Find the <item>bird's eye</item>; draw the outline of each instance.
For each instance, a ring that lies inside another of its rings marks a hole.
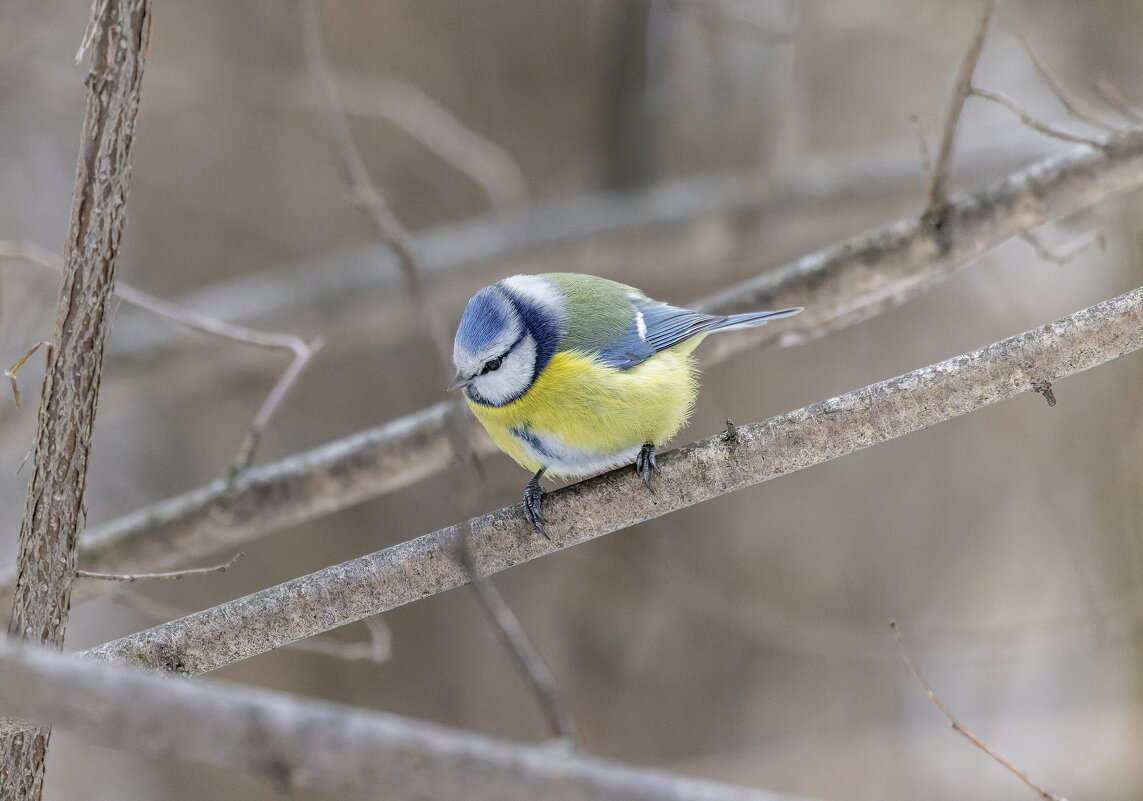
[[[501,365],[502,359],[504,357],[497,357],[485,363],[481,372],[483,374],[498,370]]]

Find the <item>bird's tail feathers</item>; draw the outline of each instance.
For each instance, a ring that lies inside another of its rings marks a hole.
[[[803,311],[803,307],[796,307],[779,310],[774,310],[744,313],[729,315],[725,317],[724,321],[711,329],[713,331],[737,330],[756,327],[764,324],[769,321],[793,316]]]

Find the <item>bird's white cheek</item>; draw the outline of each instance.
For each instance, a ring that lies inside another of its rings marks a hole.
[[[499,369],[473,378],[472,386],[479,395],[495,405],[502,405],[523,395],[532,383],[536,354],[535,341],[527,336],[518,346],[505,357]]]

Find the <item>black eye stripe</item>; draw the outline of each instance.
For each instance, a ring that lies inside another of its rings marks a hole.
[[[527,330],[523,330],[520,335],[509,347],[504,353],[490,360],[484,364],[479,374],[484,375],[489,372],[497,370],[502,364],[503,360],[507,358],[525,338],[528,334]]]

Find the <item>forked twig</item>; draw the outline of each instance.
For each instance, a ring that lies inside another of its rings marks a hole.
[[[268,349],[284,350],[292,353],[292,360],[265,398],[248,429],[246,436],[228,471],[231,478],[249,467],[266,428],[277,409],[313,357],[324,344],[320,337],[308,343],[299,337],[284,333],[260,331],[214,318],[180,306],[124,284],[120,283],[117,292],[123,300],[152,312],[175,320],[203,333]]]
[[[17,374],[23,365],[42,347],[47,346],[46,354],[49,360],[53,343],[47,340],[41,340],[31,347],[27,352],[8,368],[4,372],[4,376],[9,379],[14,402],[16,407],[19,408],[21,404],[21,396],[18,385]]]
[[[952,729],[967,739],[1015,775],[1047,801],[1067,801],[1064,798],[1046,790],[1008,760],[993,749],[961,724],[937,695],[924,675],[910,657],[903,643],[901,634],[896,620],[890,620],[889,625],[900,653],[909,670],[933,703],[950,724]]]
[[[1072,95],[1068,91],[1042,61],[1027,39],[1023,34],[1017,34],[1018,39],[1041,77],[1048,86],[1054,95],[1072,116],[1106,132],[1114,132],[1116,128],[1100,119],[1093,113],[1080,107],[1080,102]]]
[[[316,7],[312,0],[299,0],[299,14],[302,30],[302,42],[305,58],[316,87],[326,123],[334,139],[341,167],[352,198],[369,213],[381,238],[394,252],[417,306],[433,314],[432,307],[427,301],[419,276],[418,262],[412,238],[393,211],[384,195],[372,180],[362,154],[356,144],[340,99],[340,92],[325,50]],[[441,326],[431,325],[430,332],[439,348],[447,349],[447,343],[438,342]]]
[[[947,203],[949,177],[956,135],[965,102],[969,96],[973,95],[1001,104],[1017,115],[1023,123],[1047,136],[1065,141],[1099,147],[1104,146],[1096,140],[1061,131],[1039,120],[1002,94],[973,86],[973,77],[982,52],[996,0],[986,0],[975,35],[959,69],[936,160],[927,188],[929,222],[939,231],[940,213]],[[1079,110],[1064,88],[1046,68],[1024,37],[1020,36],[1020,40],[1037,70],[1053,93],[1073,116],[1105,130],[1115,130],[1101,121]]]
[[[229,560],[225,563],[206,567],[184,569],[175,571],[133,574],[113,574],[75,569],[75,577],[110,581],[129,582],[160,580],[178,580],[184,577],[224,572],[235,565],[239,560],[246,555],[242,552],[238,552]]]
[[[121,282],[116,283],[115,294],[125,302],[207,334],[264,348],[289,351],[293,358],[259,408],[238,453],[227,471],[232,478],[250,465],[263,433],[277,409],[313,356],[323,346],[320,338],[309,343],[291,334],[261,331],[221,320],[191,309],[180,306]],[[35,244],[0,240],[0,258],[22,259],[30,263],[58,271],[62,268],[62,259],[56,254]],[[32,354],[30,352],[6,373],[12,381],[15,392],[15,378],[9,373],[19,367]]]
[[[1038,119],[1020,107],[1012,100],[1001,93],[975,87],[970,87],[970,94],[1000,104],[1018,116],[1022,123],[1049,137],[1069,142],[1087,145],[1099,148],[1104,147],[1103,143],[1095,139],[1069,133],[1056,128]]]
[[[995,0],[986,0],[973,40],[961,63],[951,99],[934,167],[927,188],[928,211],[936,215],[947,203],[949,176],[957,131],[965,102],[972,91],[972,79],[982,51],[995,5]]]

